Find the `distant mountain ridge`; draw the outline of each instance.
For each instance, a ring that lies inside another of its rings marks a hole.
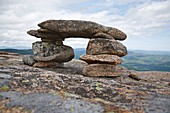
[[[121,65],[127,68],[132,70],[143,71],[169,71],[170,73],[170,51],[157,51],[139,50],[129,50],[127,55],[123,57],[122,56],[123,61],[123,65],[122,63]],[[0,49],[0,51],[12,52],[15,53],[24,54],[28,54],[32,55],[32,49],[25,49],[21,50],[17,49]],[[79,59],[81,55],[85,54],[86,53],[86,49],[84,48],[75,48],[74,51],[75,55],[74,59]]]
[[[0,51],[10,52],[14,53],[23,54],[28,54],[32,55],[33,54],[32,49],[0,49]]]
[[[166,51],[156,50],[128,50],[135,53],[145,54],[154,55],[170,55],[170,51]]]

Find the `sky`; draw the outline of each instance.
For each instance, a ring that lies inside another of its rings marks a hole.
[[[28,30],[40,28],[36,25],[43,21],[51,19],[77,20],[82,20],[93,21],[106,26],[118,28],[127,34],[127,39],[121,42],[130,50],[159,50],[170,51],[170,0],[35,0],[0,0],[0,48],[13,48],[20,49],[31,48],[33,42],[41,40],[32,36],[31,36],[26,33]],[[65,39],[64,44],[68,45],[74,48],[86,48],[87,44],[89,40],[87,39],[76,38]]]

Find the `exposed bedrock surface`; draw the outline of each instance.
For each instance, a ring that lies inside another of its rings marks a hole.
[[[85,113],[94,112],[99,113],[103,112],[106,113],[110,112],[119,113],[132,113],[130,112],[139,113],[143,112],[150,113],[169,113],[170,109],[170,72],[149,71],[145,72],[139,72],[122,68],[123,73],[116,77],[93,77],[83,76],[81,72],[83,68],[89,64],[79,60],[73,60],[69,62],[65,63],[64,67],[58,68],[37,68],[22,64],[22,56],[17,54],[11,53],[0,52],[0,111],[5,113],[8,112],[41,112],[41,111],[54,113],[56,111],[69,112],[78,113],[81,109]]]

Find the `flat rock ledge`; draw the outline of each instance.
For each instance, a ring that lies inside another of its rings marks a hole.
[[[22,60],[21,60],[23,56],[16,54],[12,53],[0,52],[0,112],[4,113],[8,112],[10,113],[14,112],[23,113],[23,112],[28,113],[38,113],[45,112],[52,113],[62,111],[60,112],[75,113],[94,113],[136,113],[169,113],[170,109],[170,72],[149,71],[145,72],[139,72],[131,70],[123,69],[124,73],[118,77],[91,77],[83,76],[81,72],[83,68],[89,64],[79,60],[73,60],[69,62],[65,63],[64,67],[60,68],[37,68],[26,65],[23,64]]]
[[[0,100],[2,100],[6,98],[8,98],[10,101],[6,103],[6,105],[8,108],[12,108],[16,106],[21,106],[25,108],[20,109],[24,112],[29,112],[30,109],[34,109],[34,112],[37,113],[55,113],[53,112],[60,113],[72,113],[70,112],[77,113],[86,113],[88,110],[88,113],[103,113],[104,111],[104,110],[100,104],[95,104],[90,102],[82,101],[84,100],[73,99],[69,98],[65,99],[60,96],[56,94],[40,93],[36,93],[24,94],[20,92],[12,91],[8,91],[10,92],[0,92],[0,96],[1,96]]]
[[[89,64],[91,65],[84,66],[83,70],[82,71],[83,75],[86,76],[100,77],[104,76],[102,77],[116,77],[120,76],[124,74],[124,70],[126,74],[127,73],[124,69],[123,67],[119,66],[112,65],[108,64]]]
[[[80,60],[82,60],[90,64],[93,63],[103,63],[117,65],[117,64],[121,64],[123,61],[121,58],[115,55],[112,55],[102,54],[100,55],[84,55],[80,56]]]
[[[50,35],[49,38],[56,39],[60,39],[74,37],[74,38],[78,37],[87,38],[93,38],[100,37],[108,39],[123,40],[125,40],[127,37],[127,35],[123,32],[120,30],[116,28],[104,26],[100,24],[93,22],[89,21],[77,20],[46,20],[46,21],[39,23],[38,26],[46,30],[37,30],[37,33],[35,29],[33,34],[29,31],[28,30],[28,34],[38,37],[44,38],[43,36],[46,35]],[[56,34],[56,35],[54,34],[55,32]],[[42,35],[42,37],[40,36]]]

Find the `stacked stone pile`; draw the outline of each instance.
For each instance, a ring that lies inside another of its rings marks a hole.
[[[79,58],[82,60],[83,60],[89,64],[83,68],[83,74],[89,76],[117,76],[121,75],[122,68],[119,66],[116,65],[123,63],[121,62],[123,62],[121,58],[120,57],[124,56],[127,54],[127,50],[125,46],[121,43],[116,40],[114,39],[110,39],[99,38],[95,39],[91,39],[88,44],[86,51],[86,55],[83,55]]]
[[[86,55],[83,55],[79,58],[82,60],[83,60],[89,64],[83,68],[83,74],[89,76],[117,76],[121,75],[121,70],[123,69],[119,66],[116,65],[123,63],[121,62],[123,62],[121,58],[120,57],[124,56],[127,54],[127,50],[125,46],[119,42],[113,39],[108,39],[99,38],[95,39],[91,39],[88,44],[86,51]]]
[[[125,40],[127,36],[126,35],[126,34],[116,28],[108,27],[98,24],[94,22],[87,21],[69,20],[47,20],[37,25],[41,28],[37,30],[31,30],[27,32],[29,34],[36,37],[37,38],[41,38],[41,41],[35,42],[32,44],[33,56],[28,56],[23,58],[24,63],[30,65],[32,65],[36,67],[43,67],[54,66],[61,67],[63,66],[63,62],[67,62],[73,59],[74,55],[73,49],[70,47],[63,44],[63,41],[67,38],[86,38],[90,39],[86,51],[86,55],[81,56],[80,59],[83,60],[89,64],[83,68],[83,74],[89,76],[115,76],[115,75],[121,68],[117,65],[122,63],[122,61],[120,57],[124,56],[127,54],[127,50],[125,46],[116,40]]]
[[[35,67],[63,67],[63,62],[67,62],[73,59],[74,57],[74,52],[72,48],[73,47],[71,47],[64,45],[63,45],[62,41],[56,40],[44,40],[46,41],[42,40],[44,41],[38,41],[33,43],[32,46],[33,56],[34,54],[33,59],[32,56],[26,56],[28,57],[23,58],[23,62],[25,58],[25,63],[28,64],[33,65]],[[30,59],[30,57],[35,61],[36,62],[32,63],[31,64],[26,62],[27,59]]]

